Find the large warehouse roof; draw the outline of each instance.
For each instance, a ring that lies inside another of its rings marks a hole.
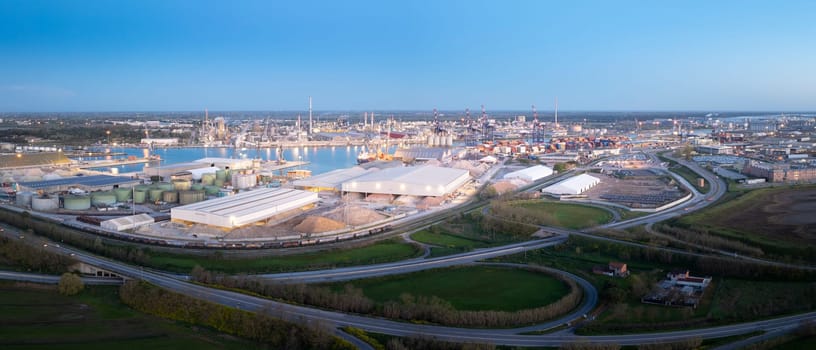
[[[367,171],[360,167],[353,167],[351,168],[334,170],[329,172],[303,179],[294,181],[293,183],[296,188],[333,188],[337,190],[340,190],[343,183],[366,173]]]
[[[535,181],[553,174],[553,169],[542,165],[537,165],[509,173],[504,175],[504,179],[510,179],[515,178],[522,179],[528,181]]]
[[[317,193],[290,189],[274,188],[264,188],[240,193],[235,195],[177,207],[171,209],[171,219],[198,223],[228,228],[232,228],[253,223],[270,218],[276,215],[314,203],[318,201]]]
[[[103,221],[100,224],[101,227],[113,230],[120,231],[126,230],[145,225],[154,223],[154,218],[147,214],[138,214],[136,215],[128,216],[111,219]]]
[[[561,195],[578,195],[593,187],[599,183],[600,179],[587,174],[581,174],[559,182],[555,184],[542,189],[542,192]]]
[[[137,184],[142,181],[125,176],[93,175],[91,176],[75,176],[58,179],[29,182],[22,182],[18,184],[21,188],[32,190],[57,191],[63,191],[67,190],[71,187],[81,187],[87,189],[97,189],[103,187],[111,187],[115,185]]]
[[[468,170],[428,166],[418,166],[416,167],[402,167],[390,168],[372,172],[343,183],[342,190],[348,192],[373,193],[420,196],[443,196],[456,190],[470,179]]]
[[[200,159],[193,161],[196,163],[202,163],[207,164],[224,169],[228,168],[233,170],[238,169],[249,169],[253,167],[253,159],[236,159],[228,158],[208,157]]]

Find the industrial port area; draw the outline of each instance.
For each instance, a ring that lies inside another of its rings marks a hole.
[[[215,350],[277,349],[342,350],[787,350],[816,349],[816,70],[812,64],[815,2],[684,1],[679,3],[586,1],[239,1],[0,1],[0,350],[178,349]]]

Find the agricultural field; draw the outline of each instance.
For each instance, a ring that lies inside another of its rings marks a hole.
[[[380,241],[364,247],[345,249],[338,249],[304,254],[241,259],[204,257],[159,253],[151,253],[149,263],[151,267],[174,272],[188,273],[197,265],[214,272],[235,273],[265,273],[299,271],[348,266],[374,264],[402,260],[420,256],[423,252],[414,244],[408,244],[393,238],[392,240]]]
[[[66,296],[59,294],[54,286],[0,282],[0,349],[80,349],[85,350],[118,348],[181,349],[243,349],[256,347],[254,343],[203,328],[166,320],[140,313],[121,303],[118,296],[118,287],[104,286],[87,287],[80,295]]]
[[[813,214],[816,210],[816,186],[779,187],[766,188],[732,194],[735,198],[705,210],[668,222],[669,225],[707,233],[738,241],[761,249],[766,253],[777,257],[792,258],[799,258],[812,261],[816,259],[816,218]]]
[[[563,282],[547,274],[520,269],[490,266],[471,266],[467,267],[431,270],[402,275],[368,279],[332,284],[333,288],[339,289],[349,283],[362,290],[365,295],[377,302],[398,301],[404,293],[428,297],[435,296],[449,302],[456,310],[483,310],[514,311],[538,307],[550,304],[558,300],[569,292],[569,287]]]

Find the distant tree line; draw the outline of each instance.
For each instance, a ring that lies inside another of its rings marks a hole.
[[[252,340],[277,349],[355,349],[352,345],[333,336],[328,330],[317,327],[309,327],[272,318],[265,312],[252,313],[200,300],[163,289],[142,281],[130,280],[120,287],[120,299],[129,306],[141,312],[173,320],[210,327],[221,332]]]
[[[554,303],[540,307],[512,312],[500,311],[472,311],[456,310],[449,302],[434,296],[416,296],[406,293],[402,294],[398,301],[390,301],[378,304],[364,295],[362,290],[347,283],[341,291],[336,291],[324,286],[297,284],[282,284],[244,275],[235,277],[207,271],[199,266],[193,269],[191,276],[195,281],[221,286],[230,289],[241,289],[272,298],[285,300],[296,303],[334,309],[339,311],[363,314],[372,314],[394,319],[401,319],[411,321],[423,321],[452,326],[475,327],[504,327],[535,323],[549,320],[573,310],[581,303],[582,292],[575,282],[557,275],[552,275],[568,285],[570,289],[569,293]]]

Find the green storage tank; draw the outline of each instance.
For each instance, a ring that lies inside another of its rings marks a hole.
[[[178,201],[178,192],[176,191],[166,191],[162,193],[162,201],[166,202],[167,203],[177,203]]]
[[[171,183],[163,182],[158,184],[157,188],[162,190],[165,191],[170,191],[174,190],[174,185]]]
[[[67,210],[86,210],[90,209],[91,205],[91,198],[88,196],[78,196],[71,195],[64,197],[64,208]]]
[[[100,204],[108,205],[112,205],[116,203],[116,197],[114,193],[109,191],[99,191],[97,192],[93,192],[90,194],[91,200],[91,205],[102,205]]]
[[[120,202],[126,202],[131,198],[131,194],[133,190],[129,188],[118,188],[113,190],[117,201]]]
[[[204,185],[200,184],[192,184],[190,189],[193,190],[202,190],[204,189]]]
[[[141,204],[145,203],[147,196],[147,191],[135,191],[133,195],[134,195],[134,203]]]
[[[215,174],[216,176],[216,180],[220,179],[221,180],[226,180],[227,176],[227,174],[226,170],[217,170]]]
[[[148,192],[149,196],[149,200],[152,202],[153,202],[161,200],[162,191],[163,192],[165,192],[161,189],[152,189]]]

